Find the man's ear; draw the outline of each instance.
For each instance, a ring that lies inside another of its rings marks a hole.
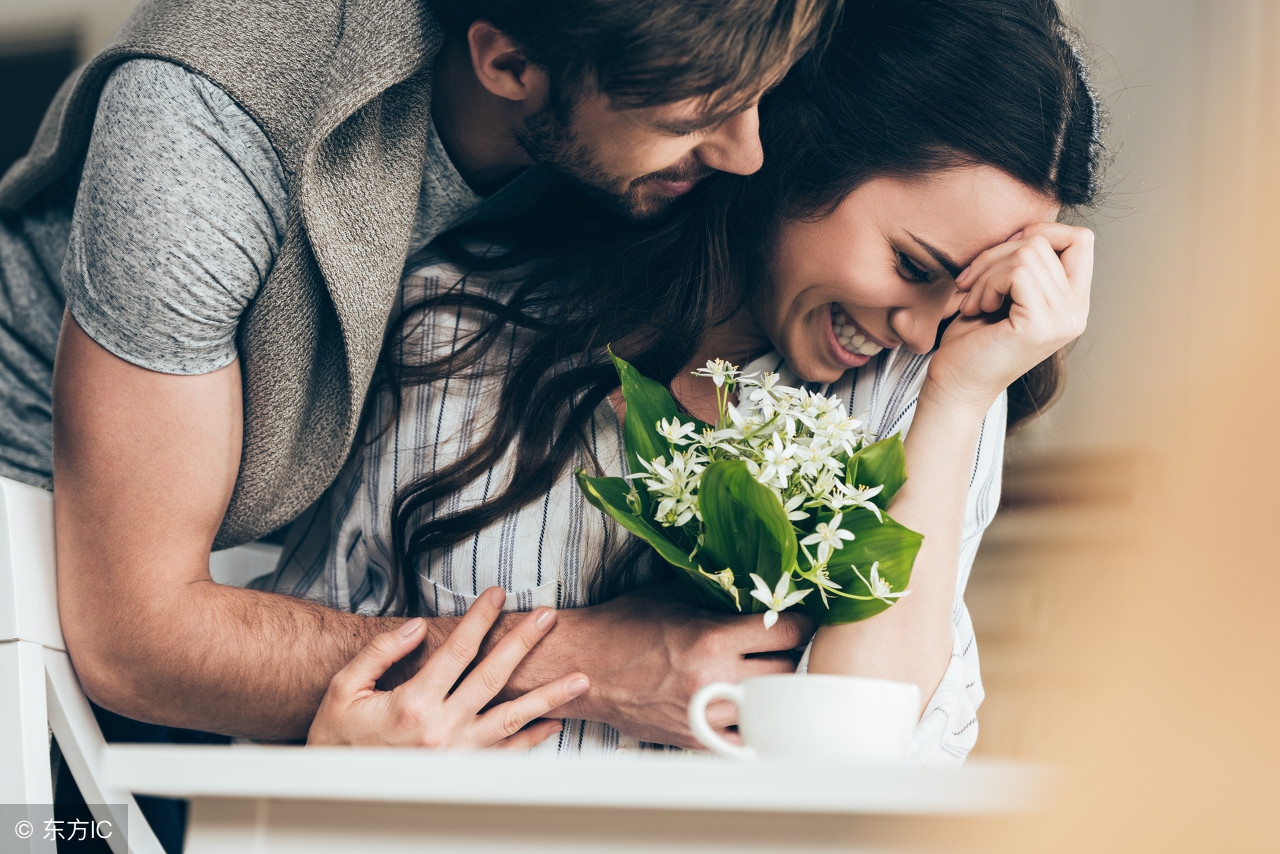
[[[485,20],[476,20],[469,28],[467,38],[472,68],[481,85],[494,95],[513,101],[528,101],[540,105],[549,89],[546,73],[527,59],[520,47],[503,32]]]

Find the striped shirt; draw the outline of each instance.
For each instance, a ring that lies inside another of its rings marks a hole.
[[[398,410],[384,394],[373,405],[369,434],[325,495],[292,525],[277,571],[252,583],[254,587],[311,599],[351,613],[403,612],[405,600],[399,585],[391,584],[393,496],[407,485],[444,467],[468,451],[499,404],[503,373],[521,353],[521,333],[512,331],[473,368],[427,384],[404,388]],[[527,611],[540,606],[571,608],[595,604],[592,566],[616,567],[631,536],[583,498],[572,472],[579,466],[594,469],[582,448],[544,497],[510,513],[464,541],[417,556],[414,566],[423,594],[423,616],[461,615],[487,586],[504,586],[509,610]],[[917,728],[911,756],[918,765],[962,761],[977,737],[976,710],[983,697],[972,625],[962,597],[979,540],[998,504],[1005,417],[1003,395],[986,419],[972,471],[953,614],[953,657]],[[929,359],[900,349],[886,352],[822,392],[842,397],[851,413],[870,413],[868,424],[878,438],[909,430]],[[420,363],[447,354],[488,318],[469,307],[432,309],[399,343],[402,364]],[[505,286],[462,276],[448,264],[432,264],[407,275],[400,298],[408,305],[451,289],[502,300]],[[416,523],[475,507],[501,491],[512,475],[515,453],[513,448],[490,469],[457,493],[417,510]],[[603,723],[566,720],[561,735],[534,750],[564,754],[609,753],[634,743]],[[621,427],[612,405],[606,401],[592,415],[585,442],[605,475],[627,474]],[[745,367],[745,371],[776,370],[786,385],[800,382],[775,352]],[[646,564],[632,568],[637,585],[652,578]]]

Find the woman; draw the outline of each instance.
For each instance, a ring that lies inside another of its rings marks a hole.
[[[513,608],[575,607],[653,579],[660,572],[600,514],[587,510],[571,475],[577,465],[615,475],[624,471],[615,381],[603,351],[608,342],[650,376],[665,378],[685,410],[706,420],[714,411],[714,386],[688,371],[714,357],[782,373],[786,384],[825,384],[855,412],[869,411],[878,437],[904,431],[911,478],[891,506],[895,519],[925,534],[908,597],[870,621],[819,629],[806,656],[809,669],[915,681],[927,698],[912,752],[916,762],[961,760],[973,744],[982,692],[963,590],[980,536],[997,504],[1004,430],[1050,402],[1059,384],[1059,350],[1083,331],[1091,276],[1092,234],[1057,221],[1095,200],[1101,164],[1099,108],[1078,54],[1052,0],[870,0],[851,4],[825,55],[796,67],[761,109],[766,167],[747,180],[708,183],[675,221],[628,245],[591,245],[563,263],[485,277],[436,262],[408,277],[401,323],[388,348],[394,384],[371,407],[369,440],[325,498],[296,525],[272,587],[344,608],[455,615],[480,602],[458,628],[474,651],[502,601],[489,584],[508,590]],[[511,726],[550,711],[549,698],[586,687],[578,673],[487,714],[476,715],[522,652],[506,640],[442,707],[461,743],[525,746],[551,736],[561,725],[543,721],[509,739]],[[380,723],[373,680],[422,637],[413,622],[337,676],[312,729],[313,741],[353,741]],[[614,750],[619,734],[600,724],[570,721],[553,748],[561,751]],[[463,671],[436,658],[420,682],[451,686]],[[529,623],[525,643],[545,631]]]

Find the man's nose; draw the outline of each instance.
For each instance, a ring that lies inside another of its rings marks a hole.
[[[743,175],[747,175],[758,171],[763,164],[763,154],[759,133],[759,120],[758,107],[753,107],[728,118],[707,135],[695,151],[698,158],[704,165],[720,171]]]

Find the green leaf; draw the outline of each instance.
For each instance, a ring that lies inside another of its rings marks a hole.
[[[896,593],[908,589],[913,564],[923,539],[922,535],[903,526],[886,515],[882,524],[869,510],[861,509],[843,516],[841,527],[854,533],[856,538],[833,553],[828,565],[829,577],[841,587],[840,593],[869,596],[871,592],[850,566],[854,566],[869,580],[872,563],[879,561],[878,571]],[[821,596],[815,592],[803,601],[804,610],[820,624],[841,624],[862,620],[886,610],[891,605],[880,599],[858,600],[828,594],[830,608],[824,607]]]
[[[627,496],[631,487],[623,477],[589,477],[580,468],[576,473],[579,485],[589,502],[606,513],[625,528],[653,547],[668,563],[691,572],[697,572],[697,565],[658,528],[645,519],[633,514],[627,504]]]
[[[659,420],[677,418],[678,409],[670,393],[663,385],[645,377],[624,360],[614,355],[610,349],[610,356],[618,373],[626,406],[624,421],[624,438],[630,472],[637,473],[646,471],[638,460],[652,461],[661,456],[671,461],[672,446],[656,429]]]
[[[871,500],[884,511],[906,480],[906,456],[900,434],[895,435],[868,445],[853,454],[846,467],[846,483],[853,486],[873,486],[884,484],[884,489]]]
[[[580,487],[591,504],[606,513],[626,529],[643,540],[656,550],[663,559],[681,571],[677,575],[694,594],[698,603],[707,609],[737,611],[733,597],[713,580],[699,572],[697,564],[659,528],[631,512],[626,499],[630,486],[624,478],[610,477],[591,478],[580,468],[576,473]],[[739,593],[739,601],[745,598]],[[672,532],[677,529],[665,529]]]
[[[784,571],[796,569],[797,542],[781,502],[773,491],[758,483],[741,459],[712,462],[703,473],[699,494],[699,508],[704,521],[704,541],[698,556],[715,565],[714,572],[731,567],[735,577],[735,586],[742,590],[754,589],[748,574],[757,573],[772,587]],[[763,604],[746,594],[740,594],[744,611],[763,610]]]

